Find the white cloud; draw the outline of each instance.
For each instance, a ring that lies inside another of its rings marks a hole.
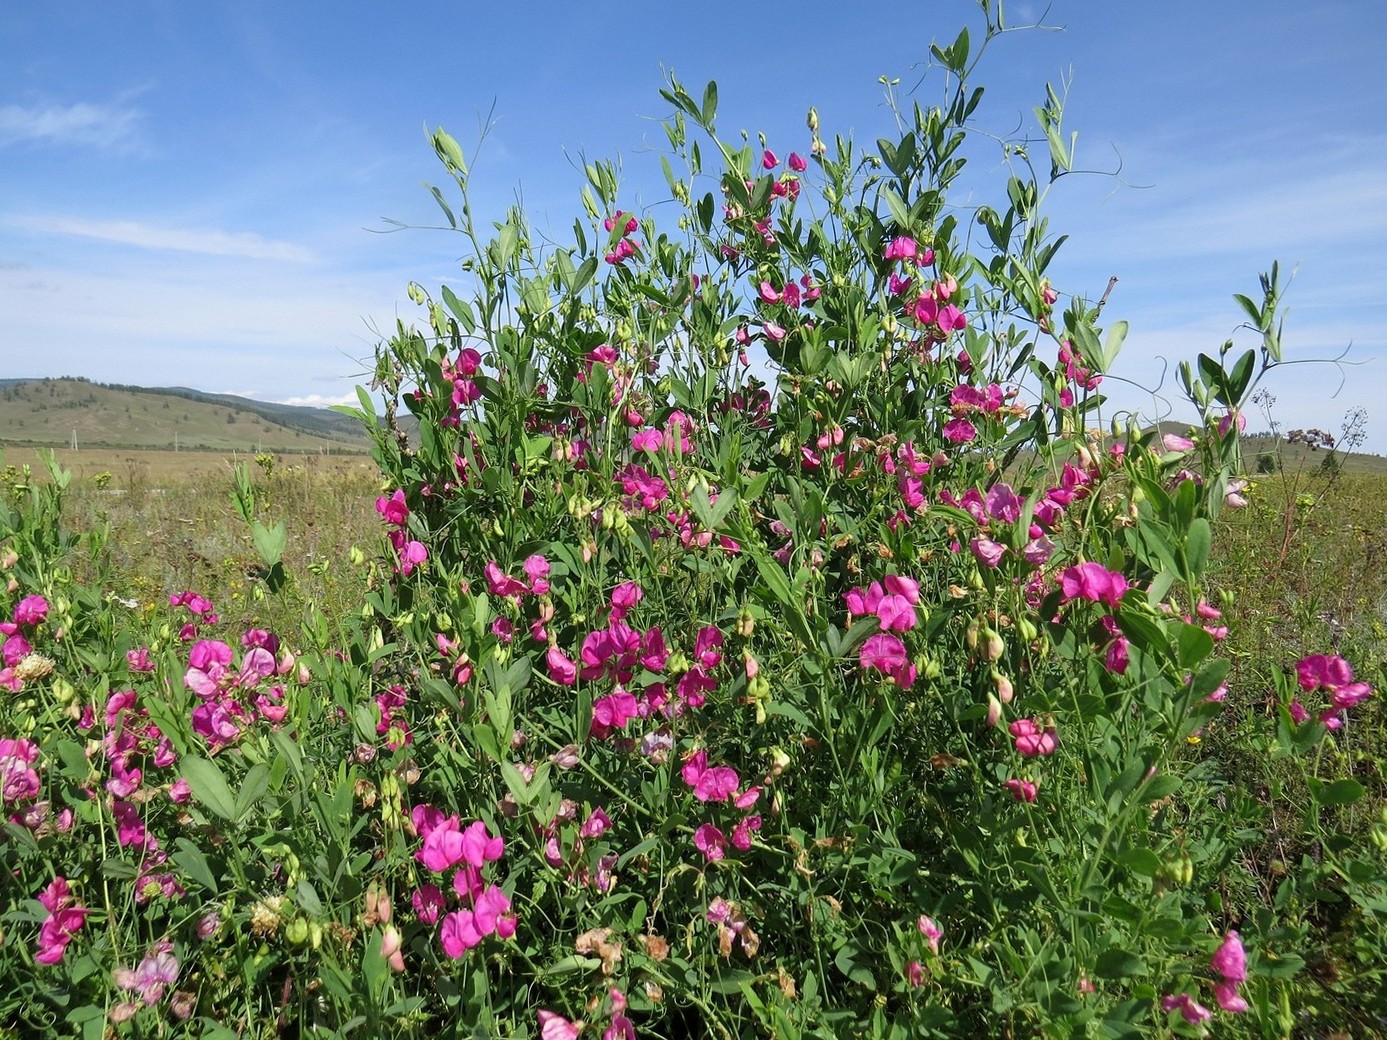
[[[337,395],[306,394],[308,395],[272,399],[270,403],[276,403],[285,405],[318,408],[325,408],[335,405],[355,405],[359,404],[357,394],[353,391]]]
[[[0,106],[0,147],[26,142],[81,145],[108,148],[132,143],[141,114],[136,108],[79,102],[68,105],[25,106],[14,104]]]
[[[312,252],[294,243],[272,240],[250,232],[230,232],[216,229],[159,227],[128,220],[93,220],[71,217],[36,217],[9,215],[3,218],[5,222],[30,231],[87,238],[156,250],[168,250],[220,256],[299,263],[312,263],[315,258]]]

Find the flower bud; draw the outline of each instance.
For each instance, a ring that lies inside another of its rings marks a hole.
[[[1005,643],[1000,635],[989,627],[983,631],[984,647],[984,654],[989,661],[997,661],[1005,652]]]
[[[398,930],[392,925],[385,928],[382,935],[381,948],[381,957],[386,960],[392,971],[398,973],[404,971],[405,967],[402,951],[402,936]]]
[[[1014,688],[1009,678],[994,669],[991,674],[996,690],[996,695],[1003,704],[1011,704],[1014,694]]]
[[[820,126],[819,116],[815,107],[811,106],[808,111],[806,120],[806,124],[812,135],[817,136]]]

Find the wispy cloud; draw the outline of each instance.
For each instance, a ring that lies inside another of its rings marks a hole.
[[[317,408],[325,408],[335,405],[358,405],[358,399],[354,390],[349,392],[337,395],[331,395],[311,394],[272,400],[270,403]]]
[[[93,239],[154,250],[168,250],[219,256],[310,264],[315,258],[310,251],[293,243],[271,240],[250,232],[230,232],[218,229],[159,227],[132,221],[91,220],[71,217],[36,217],[10,215],[2,219],[7,223],[31,231]]]
[[[141,112],[129,106],[79,102],[68,105],[27,105],[11,104],[0,106],[0,147],[29,142],[49,144],[72,144],[89,147],[110,148],[134,143]]]

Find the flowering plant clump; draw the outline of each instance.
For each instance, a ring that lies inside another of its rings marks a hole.
[[[670,207],[636,208],[611,163],[590,163],[571,240],[540,233],[514,208],[485,236],[475,222],[463,149],[440,129],[432,141],[464,204],[434,194],[468,244],[469,294],[410,287],[425,317],[381,346],[376,381],[359,408],[380,467],[379,546],[362,609],[331,620],[309,604],[298,633],[222,617],[207,596],[185,589],[147,617],[117,619],[63,564],[81,547],[61,533],[62,472],[0,515],[4,570],[0,782],[7,822],[3,970],[17,985],[0,1006],[29,1031],[226,1036],[311,1030],[340,1035],[675,1036],[1193,1035],[1207,1026],[1284,1036],[1294,1025],[1298,902],[1312,885],[1238,901],[1239,848],[1257,834],[1221,808],[1233,789],[1199,741],[1230,712],[1223,623],[1206,575],[1214,521],[1238,484],[1238,415],[1255,377],[1281,360],[1275,335],[1233,361],[1203,355],[1183,376],[1205,430],[1181,452],[1135,423],[1096,430],[1123,327],[1098,328],[1098,308],[1046,278],[1053,253],[1025,143],[1008,143],[1007,207],[956,210],[949,201],[983,94],[968,81],[980,54],[966,33],[931,51],[942,103],[890,101],[899,125],[867,150],[841,135],[828,144],[811,109],[805,141],[728,141],[717,136],[717,91],[667,83]],[[1377,694],[1338,654],[1313,654],[1283,677],[1257,727],[1265,754],[1298,760],[1342,737]],[[1327,843],[1314,886],[1340,885],[1370,914],[1374,860],[1332,872],[1347,846]],[[253,490],[238,490],[273,592],[286,586],[282,531],[255,520]],[[1050,90],[1038,114],[1055,178],[1073,167]],[[1314,779],[1317,807],[1353,803],[1356,781]],[[986,46],[1003,33],[1000,13],[984,3]]]

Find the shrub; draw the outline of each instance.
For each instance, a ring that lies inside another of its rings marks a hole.
[[[309,607],[302,635],[226,629],[203,596],[179,591],[151,630],[65,583],[54,503],[34,489],[7,515],[12,626],[27,648],[3,673],[16,695],[4,712],[7,811],[6,1007],[29,1029],[129,1027],[157,1035],[188,1019],[207,1035],[283,1033],[291,1023],[341,1034],[576,1036],[580,1018],[606,1037],[1193,1033],[1213,1016],[1256,1033],[1289,1033],[1301,942],[1294,878],[1261,901],[1238,867],[1254,813],[1247,793],[1189,750],[1223,709],[1222,629],[1205,580],[1213,517],[1238,495],[1240,411],[1255,375],[1279,360],[1275,269],[1253,314],[1263,346],[1185,366],[1182,381],[1204,416],[1197,440],[1088,428],[1124,332],[1077,296],[1063,308],[1044,274],[1057,246],[1038,209],[1043,187],[1016,146],[1004,206],[976,211],[978,245],[948,201],[981,92],[968,79],[977,59],[967,32],[932,51],[948,100],[897,111],[903,129],[868,152],[842,136],[826,142],[812,110],[804,151],[718,139],[716,86],[696,98],[671,78],[666,171],[675,211],[626,212],[614,165],[590,164],[571,244],[547,246],[516,208],[485,238],[474,222],[463,150],[440,129],[432,140],[462,199],[435,198],[470,245],[467,294],[410,287],[429,317],[426,331],[401,326],[375,366],[386,419],[361,395],[386,489],[377,502],[385,550],[361,616],[329,620]],[[1321,653],[1280,674],[1266,752],[1294,759],[1318,745],[1373,692],[1340,657]],[[1365,915],[1381,915],[1382,860],[1367,846],[1324,845],[1342,888]],[[242,486],[236,499],[266,566],[278,566],[286,532],[264,526]],[[1038,110],[1054,177],[1071,166],[1056,94]],[[1312,782],[1311,833],[1361,785]],[[416,441],[396,421],[402,406],[419,421]]]

